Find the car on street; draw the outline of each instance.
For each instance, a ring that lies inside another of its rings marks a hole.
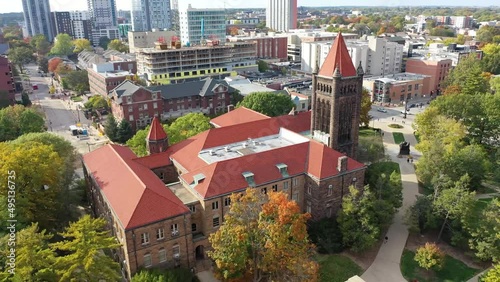
[[[387,113],[387,110],[384,108],[378,108],[377,111],[385,113]]]
[[[411,104],[407,107],[409,108],[413,108],[416,107],[416,104]]]
[[[33,84],[32,87],[33,90],[38,90],[38,85],[37,84]]]

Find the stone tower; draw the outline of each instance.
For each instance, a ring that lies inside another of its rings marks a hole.
[[[353,64],[344,40],[342,34],[339,33],[323,64],[319,70],[317,65],[313,73],[312,115],[311,120],[311,132],[313,138],[322,142],[332,148],[350,157],[355,158],[357,151],[361,105],[363,76],[364,74],[360,63],[357,70]]]
[[[166,151],[169,145],[168,141],[168,137],[159,120],[158,117],[154,117],[147,137],[146,138],[147,150],[149,154],[160,153]]]

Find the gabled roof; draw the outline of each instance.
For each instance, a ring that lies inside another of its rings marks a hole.
[[[189,210],[157,176],[148,168],[135,161],[136,155],[127,147],[116,145],[107,145],[98,149],[83,156],[84,162],[87,169],[97,183],[102,194],[117,217],[125,229],[132,229],[149,224],[153,223],[157,221],[189,213]]]
[[[308,173],[319,179],[334,176],[338,174],[337,165],[338,158],[345,156],[337,151],[330,148],[324,144],[318,142],[314,140],[311,140],[309,148],[309,153],[307,165],[307,169]],[[347,169],[349,171],[362,168],[365,165],[351,158],[348,158]]]
[[[135,84],[129,80],[125,80],[115,88],[112,90],[117,93],[118,98],[120,98],[123,96],[128,96],[132,95],[140,89],[142,87]]]
[[[249,122],[266,119],[269,119],[270,117],[245,107],[239,107],[227,113],[215,118],[209,122],[216,127],[223,127]]]
[[[158,117],[155,116],[151,124],[150,130],[147,137],[147,140],[154,141],[163,140],[167,138],[167,135],[163,127],[160,122]]]
[[[229,87],[227,83],[223,80],[219,80],[208,78],[203,80],[188,82],[184,83],[160,85],[147,87],[147,89],[155,92],[160,91],[163,99],[168,99],[188,97],[199,95],[200,96],[214,96],[213,90],[214,91],[216,86],[221,85],[225,87]]]
[[[345,42],[341,33],[339,33],[334,42],[318,74],[322,76],[331,77],[333,76],[336,68],[339,68],[340,74],[345,77],[356,76],[357,74],[356,69],[353,64],[347,48]]]

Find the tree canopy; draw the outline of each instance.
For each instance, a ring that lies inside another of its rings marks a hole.
[[[37,53],[39,55],[44,55],[48,53],[50,49],[50,44],[47,40],[45,36],[42,34],[38,34],[34,36],[31,39],[30,43],[33,48]]]
[[[92,51],[92,47],[90,42],[89,40],[84,38],[79,38],[81,39],[76,39],[72,42],[75,47],[73,51],[75,53],[79,53],[85,50],[86,51]]]
[[[34,132],[42,132],[46,130],[45,123],[43,115],[39,112],[32,108],[27,108],[22,105],[15,105],[0,109],[0,142],[3,141],[13,140],[22,135],[27,133]]]
[[[489,89],[488,80],[482,75],[483,71],[481,65],[481,61],[476,58],[474,54],[470,54],[468,57],[462,58],[455,68],[449,73],[444,83],[446,87],[454,86],[458,89],[459,93],[472,95],[478,93],[486,93]]]
[[[48,62],[48,70],[51,72],[55,72],[58,67],[63,61],[61,58],[56,57],[51,59]]]
[[[242,101],[237,104],[237,108],[242,106],[272,117],[288,114],[295,105],[290,96],[285,94],[275,94],[271,92],[256,92],[244,97],[243,101]]]
[[[78,70],[74,71],[72,70],[68,72],[67,72],[63,78],[62,79],[62,83],[67,89],[72,90],[78,93],[78,94],[82,94],[86,91],[89,91],[90,89],[88,76],[88,72],[85,70]]]
[[[16,47],[9,50],[9,52],[8,57],[11,62],[19,66],[22,73],[23,67],[24,65],[34,61],[33,51],[31,48],[27,47]]]
[[[175,144],[186,139],[196,135],[211,128],[210,123],[210,118],[206,116],[201,113],[190,113],[178,118],[168,127],[167,132],[169,139],[170,145]]]
[[[370,111],[373,103],[372,103],[370,95],[367,89],[363,88],[362,95],[361,105],[360,120],[360,126],[368,126],[371,119],[371,115],[370,117],[369,112]]]
[[[68,56],[72,54],[74,49],[73,43],[72,39],[70,35],[63,33],[61,33],[56,36],[54,45],[50,51],[50,53],[54,54],[55,55]]]
[[[115,50],[119,52],[123,52],[128,53],[129,51],[129,47],[119,39],[114,39],[110,41],[107,46],[109,50],[110,49]]]
[[[272,192],[267,195],[260,193],[256,189],[248,188],[244,194],[232,194],[231,199],[231,207],[224,219],[224,222],[217,232],[210,235],[209,240],[213,248],[208,254],[216,263],[216,275],[225,279],[233,279],[238,278],[257,282],[264,278],[275,281],[316,281],[318,277],[318,264],[311,259],[313,246],[309,242],[306,225],[309,214],[303,214],[295,201],[287,199],[286,194]]]
[[[123,144],[127,142],[134,134],[133,130],[130,124],[127,120],[123,119],[122,119],[118,125],[116,136],[117,141]]]
[[[107,119],[105,125],[105,133],[111,141],[115,142],[118,141],[117,133],[118,129],[118,125],[116,121],[116,120],[112,114],[107,115]]]

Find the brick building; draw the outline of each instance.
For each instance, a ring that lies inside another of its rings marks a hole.
[[[350,185],[362,190],[366,166],[339,152],[337,148],[350,154],[356,151],[356,144],[346,143],[342,136],[333,132],[332,141],[310,139],[311,131],[321,124],[316,119],[322,116],[342,133],[359,134],[350,124],[359,122],[359,111],[355,111],[361,98],[361,87],[353,89],[353,85],[359,86],[360,70],[355,70],[350,59],[345,58],[345,47],[341,36],[333,54],[314,79],[317,84],[313,91],[323,91],[314,95],[312,111],[296,113],[272,118],[259,116],[243,107],[211,120],[220,127],[211,129],[171,146],[158,118],[154,117],[147,139],[148,156],[137,158],[129,148],[116,145],[107,145],[83,156],[85,176],[89,184],[89,192],[95,214],[106,218],[113,233],[123,245],[115,254],[115,259],[121,263],[125,277],[129,278],[140,268],[183,266],[194,267],[197,272],[208,268],[206,250],[211,249],[207,238],[220,227],[231,205],[230,196],[235,193],[243,193],[249,186],[264,193],[279,191],[287,194],[289,198],[297,202],[303,212],[311,213],[313,220],[335,216]],[[352,121],[347,123],[335,112],[328,114],[326,109],[317,101],[328,99],[324,93],[333,82],[331,99],[336,99],[337,106],[351,105]],[[123,91],[120,97],[127,97],[126,91],[137,92],[132,89],[119,87],[113,91]],[[337,66],[332,71],[336,78],[329,74],[332,64]],[[344,99],[339,98],[337,91],[343,91]],[[357,136],[351,137],[357,141]]]
[[[143,128],[152,122],[153,117],[159,117],[163,119],[178,117],[191,112],[200,112],[206,114],[214,114],[224,110],[230,103],[229,87],[224,80],[206,79],[205,80],[174,84],[145,87],[138,86],[130,81],[126,81],[115,88],[109,95],[112,102],[112,110],[113,114],[117,120],[125,119],[129,121],[134,129]]]
[[[12,65],[9,61],[7,57],[3,56],[0,56],[0,96],[1,94],[0,100],[6,100],[13,104],[15,103],[15,93],[16,91],[15,84],[12,72]]]
[[[237,41],[246,42],[254,42],[255,44],[256,54],[257,58],[261,58],[268,59],[272,58],[275,59],[279,59],[283,61],[286,61],[288,57],[287,52],[288,38],[285,36],[264,36],[260,37],[233,37],[229,38],[229,42],[239,42]]]
[[[430,86],[431,76],[419,74],[407,73],[396,74],[383,76],[375,76],[365,77],[363,81],[363,85],[370,93],[372,101],[387,103],[396,103],[405,101],[406,99],[421,98],[430,94]]]
[[[90,89],[91,94],[99,94],[97,95],[107,96],[109,92],[119,85],[128,78],[132,78],[137,70],[137,66],[135,61],[120,61],[116,62],[110,62],[98,64],[92,64],[92,68],[87,69],[88,74]]]
[[[424,57],[409,58],[406,62],[406,72],[421,74],[430,76],[429,89],[433,93],[435,93],[441,89],[441,84],[445,79],[450,71],[452,67],[452,59],[442,58],[438,56],[428,56]]]

